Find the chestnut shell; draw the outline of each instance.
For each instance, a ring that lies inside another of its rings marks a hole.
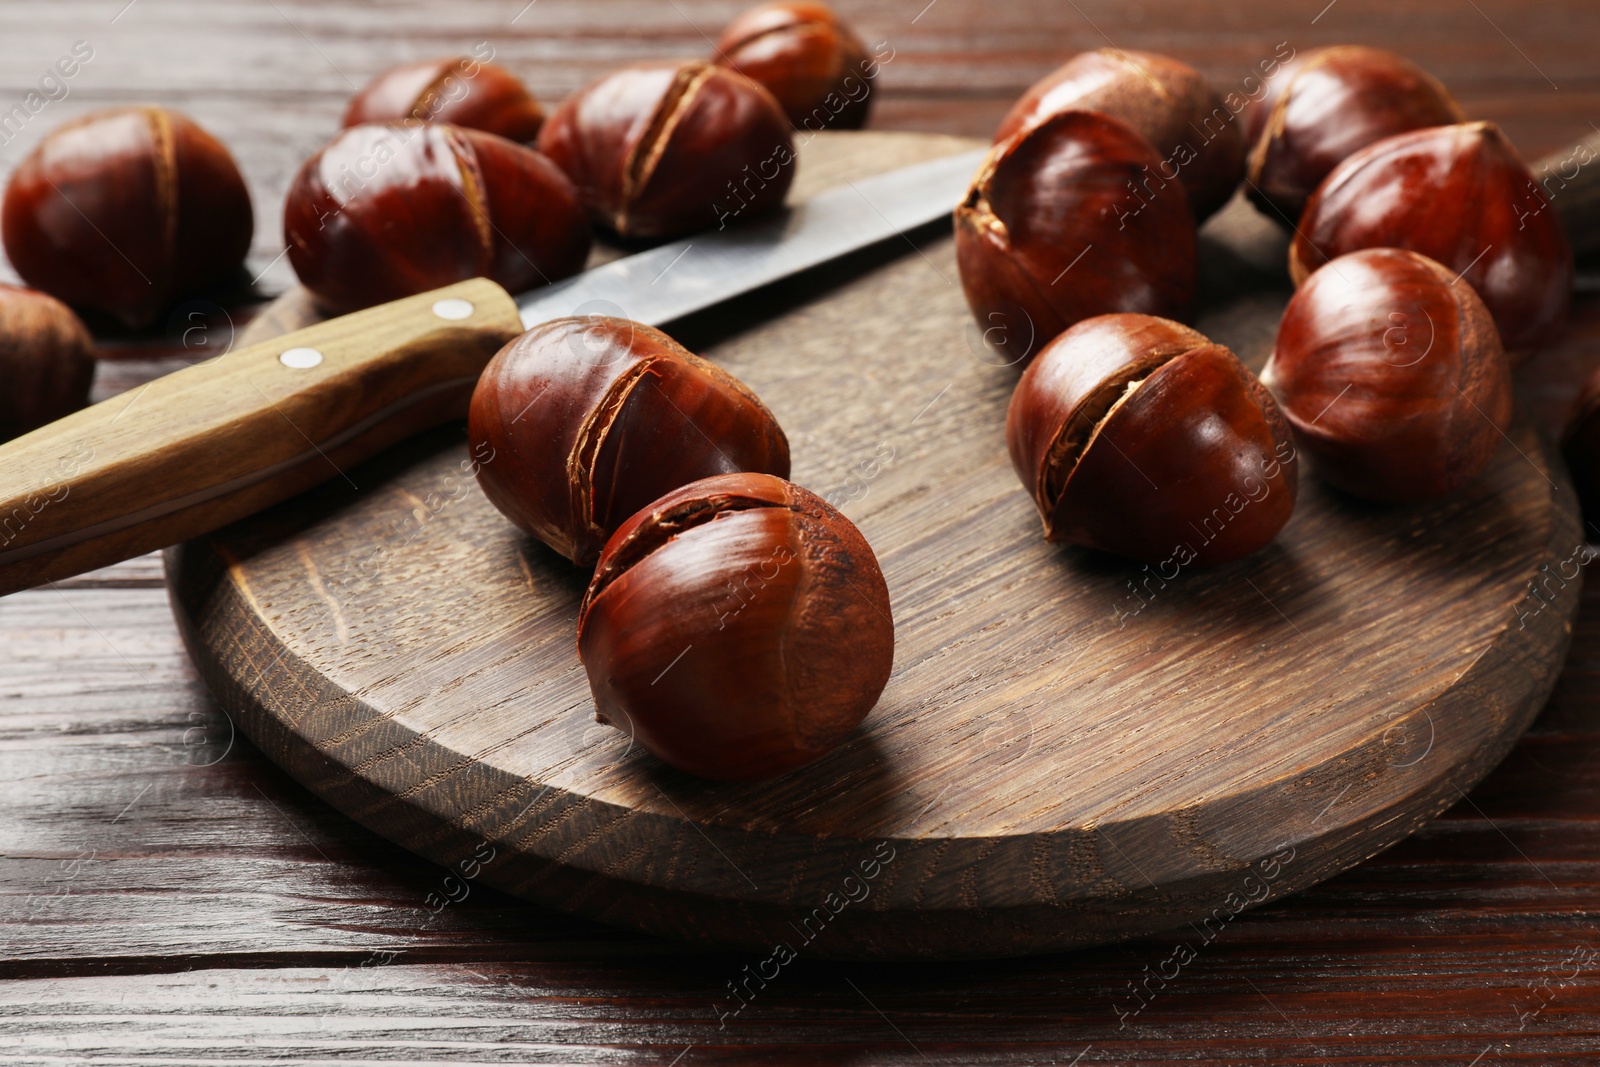
[[[747,780],[776,776],[818,758],[844,739],[874,706],[892,671],[894,636],[888,591],[873,551],[852,523],[819,497],[780,478],[759,474],[731,474],[697,481],[665,495],[622,525],[606,545],[578,614],[578,647],[601,720],[618,727],[658,757],[691,774],[722,780]]]
[[[1562,224],[1520,157],[1494,123],[1476,122],[1411,131],[1375,142],[1338,165],[1311,196],[1290,249],[1290,271],[1298,285],[1327,261],[1365,247],[1397,247],[1419,252],[1459,274],[1479,293],[1493,317],[1507,351],[1523,352],[1554,335],[1567,318],[1573,281],[1573,257]]]
[[[467,57],[449,57],[395,66],[380,73],[349,101],[342,123],[345,128],[366,124],[406,121],[441,122],[492,133],[523,144],[535,141],[546,115],[521,80],[501,66]]]
[[[586,262],[591,241],[587,220],[571,184],[556,166],[534,150],[488,133],[442,124],[375,124],[346,129],[302,166],[290,189],[285,208],[285,234],[290,261],[303,284],[331,309],[347,312],[483,275],[514,293],[577,273]]]
[[[1416,129],[1463,122],[1461,110],[1441,83],[1418,65],[1390,51],[1363,46],[1343,45],[1312,50],[1290,61],[1268,85],[1263,98],[1244,110],[1242,117],[1249,147],[1246,175],[1249,196],[1267,215],[1289,229],[1299,219],[1311,194],[1333,168],[1358,150],[1386,137]]]
[[[86,327],[66,305],[47,294],[0,283],[0,381],[5,382],[0,394],[0,441],[16,437],[76,411],[86,404],[95,371],[92,337]]]
[[[800,0],[779,0],[747,9],[728,24],[715,44],[717,62],[742,73],[771,91],[794,127],[808,129],[860,129],[866,122],[871,106],[870,80],[877,71],[862,40],[825,4]],[[838,103],[837,109],[828,105],[830,93]]]
[[[640,64],[615,72],[568,98],[552,113],[541,132],[538,146],[569,176],[595,222],[627,238],[664,238],[678,236],[780,207],[793,177],[796,161],[790,123],[771,93],[737,71],[702,62]]]
[[[29,284],[75,307],[110,314],[132,328],[146,327],[177,300],[216,291],[235,280],[252,243],[254,216],[247,187],[228,149],[188,118],[160,107],[132,107],[95,112],[55,128],[20,162],[9,181],[0,218],[6,252],[19,275]]]
[[[1051,116],[992,149],[954,217],[958,266],[966,300],[982,328],[1004,327],[1012,336],[1033,340],[1032,350],[1079,321],[1100,314],[1128,312],[1182,318],[1190,311],[1196,288],[1196,236],[1183,189],[1176,181],[1162,183],[1153,173],[1160,160],[1147,141],[1122,122],[1094,112],[1066,111]],[[1143,198],[1129,186],[1153,178]]]
[[[1148,140],[1164,162],[1162,178],[1175,177],[1184,185],[1195,220],[1205,220],[1229,200],[1244,174],[1245,142],[1238,125],[1215,88],[1193,67],[1161,54],[1106,48],[1080,53],[1028,89],[1004,117],[993,138],[998,143],[1055,114],[1069,110],[1096,111],[1120,121]]]
[[[1292,515],[1297,488],[1297,466],[1290,430],[1268,391],[1230,351],[1179,323],[1144,315],[1118,314],[1086,319],[1054,340],[1023,373],[1008,408],[1006,432],[1012,463],[1043,517],[1046,540],[1093,548],[1154,564],[1218,564],[1241,558],[1267,545]]]
[[[1510,366],[1487,308],[1474,290],[1438,263],[1411,251],[1386,248],[1357,251],[1329,263],[1307,279],[1286,308],[1263,380],[1272,389],[1301,446],[1314,456],[1316,474],[1345,491],[1370,499],[1395,503],[1446,495],[1480,475],[1500,445],[1512,413]]]
[[[494,457],[479,464],[478,479],[488,499],[513,522],[577,564],[591,564],[618,525],[655,499],[684,484],[716,474],[751,471],[788,476],[789,444],[775,418],[754,393],[723,369],[690,353],[665,333],[632,321],[598,316],[557,319],[536,327],[507,344],[487,365],[470,401],[468,432],[476,455]]]

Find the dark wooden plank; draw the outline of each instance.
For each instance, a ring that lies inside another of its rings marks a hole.
[[[0,746],[2,973],[23,979],[0,986],[0,1031],[79,1035],[160,1061],[177,1053],[131,1038],[146,1027],[193,1036],[192,1051],[248,1040],[289,1062],[336,1048],[308,1019],[328,1014],[333,1032],[386,1055],[430,1059],[439,1048],[414,1046],[416,1024],[374,1021],[458,1013],[496,1021],[494,1032],[511,1041],[530,1016],[569,1023],[552,1044],[581,1045],[580,1018],[599,1013],[614,1044],[593,1050],[549,1051],[547,1058],[668,1062],[697,1036],[706,1039],[683,1063],[754,1055],[723,1050],[712,1004],[755,958],[697,951],[560,917],[479,887],[429,921],[427,897],[446,876],[335,815],[242,744],[209,769],[227,728],[183,657],[159,588],[68,591],[88,623],[46,589],[0,600],[0,630],[6,637]],[[917,1058],[844,983],[848,976],[931,1058],[1067,1062],[1093,1040],[1092,1062],[1242,1062],[1252,1055],[1313,1058],[1264,996],[1337,1062],[1465,1064],[1492,1042],[1508,1062],[1584,1062],[1600,1028],[1600,972],[1585,970],[1566,987],[1560,962],[1581,944],[1600,948],[1592,917],[1600,881],[1600,699],[1600,590],[1589,591],[1575,632],[1571,660],[1547,711],[1510,759],[1465,802],[1397,849],[1312,891],[1235,919],[1122,1031],[1114,1007],[1131,1010],[1127,986],[1170,957],[1175,940],[1161,937],[1111,949],[1011,963],[909,968],[797,964],[728,1026],[772,1063]],[[343,1003],[329,991],[390,958],[376,952],[399,951],[379,985],[401,990]],[[434,1021],[419,1036],[448,1043],[457,1025]],[[490,998],[471,970],[516,987]],[[1517,1013],[1537,1006],[1543,988],[1550,1005],[1520,1028]],[[142,1021],[113,1005],[143,1003]]]
[[[1566,672],[1528,739],[1465,803],[1390,853],[1291,901],[1242,916],[1128,1027],[1116,1032],[1115,995],[1172,951],[1163,940],[1016,964],[905,969],[798,964],[721,1032],[709,1004],[751,959],[699,954],[537,911],[480,888],[423,928],[422,901],[443,875],[336,816],[243,746],[211,770],[192,766],[184,737],[198,711],[209,747],[226,727],[180,651],[153,556],[63,584],[71,605],[47,589],[0,601],[0,975],[35,975],[1,985],[0,1056],[14,1062],[224,1060],[289,1063],[311,1058],[502,1059],[669,1063],[698,1038],[679,1062],[1073,1062],[1094,1062],[1466,1064],[1592,1062],[1600,1022],[1595,971],[1563,987],[1558,964],[1581,941],[1599,948],[1600,827],[1600,594],[1587,594]],[[549,100],[627,58],[701,52],[706,46],[679,11],[711,36],[740,0],[541,0],[513,23],[526,1],[140,0],[112,24],[126,0],[7,0],[0,8],[0,102],[9,107],[74,39],[94,41],[99,62],[0,152],[7,171],[49,124],[114,101],[155,100],[192,110],[238,153],[258,201],[257,272],[278,256],[278,204],[296,165],[332,128],[349,88],[316,54],[322,48],[357,81],[389,62],[489,41]],[[1356,40],[1404,51],[1447,80],[1471,113],[1500,121],[1528,156],[1568,144],[1600,115],[1600,76],[1590,55],[1600,12],[1589,3],[1346,0],[1232,5],[939,1],[838,2],[870,36],[895,42],[874,126],[986,136],[1018,90],[1070,51],[1104,43],[1171,51],[1226,83],[1281,39],[1314,45]],[[1600,356],[1600,301],[1587,297],[1561,350],[1528,367],[1524,393],[1553,415]],[[88,844],[105,870],[97,887],[58,895],[54,923],[17,925],[16,908]],[[132,387],[177,361],[102,365],[100,396]],[[411,946],[376,977],[359,966],[376,946]],[[270,295],[293,280],[281,261],[261,281]],[[342,999],[336,990],[357,978],[374,992]],[[1518,1029],[1541,987],[1554,999]],[[529,1037],[546,1048],[496,1047]],[[148,781],[159,784],[117,819]],[[847,976],[888,1018],[843,983]]]
[[[268,973],[236,971],[30,982],[4,1005],[17,1038],[12,1056],[36,1064],[63,1046],[85,1061],[100,1056],[138,1062],[304,1062],[346,1058],[360,1061],[711,1064],[970,1063],[976,1054],[991,1063],[1275,1065],[1466,1065],[1472,1061],[1533,1064],[1593,1062],[1593,1009],[1567,987],[1510,1042],[1502,1030],[1451,1030],[1442,1012],[1467,1004],[1489,1017],[1508,1011],[1524,991],[1508,976],[1500,986],[1464,991],[1435,975],[1388,982],[1380,993],[1417,1014],[1442,1013],[1427,1037],[1396,1034],[1380,1020],[1364,1017],[1365,997],[1348,993],[1305,995],[1302,981],[1253,990],[1247,955],[1220,950],[1191,964],[1194,985],[1210,973],[1212,989],[1170,989],[1121,1031],[1109,996],[1077,997],[1072,987],[985,968],[963,974],[887,972],[793,964],[746,1010],[761,1022],[739,1018],[721,1027],[712,1007],[728,961],[627,960],[634,980],[613,985],[617,963],[419,965],[405,962],[335,970],[288,968]],[[127,1005],[106,1018],[103,996],[125,996]],[[1248,1061],[1225,1050],[1242,1046],[1257,1050]],[[1096,977],[1108,985],[1122,976],[1109,967]],[[1565,951],[1556,945],[1549,956],[1553,966]]]

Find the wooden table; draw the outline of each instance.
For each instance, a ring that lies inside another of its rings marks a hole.
[[[1444,817],[1396,849],[1312,891],[1242,916],[1175,965],[1179,935],[1053,958],[944,966],[791,964],[736,1016],[726,986],[757,960],[665,943],[561,917],[457,880],[371,835],[314,799],[237,738],[188,665],[169,616],[158,556],[0,600],[0,1063],[292,1063],[324,1061],[730,1063],[894,1062],[1531,1064],[1600,1062],[1600,593],[1587,594],[1566,673],[1542,718],[1503,766]],[[548,101],[632,58],[703,53],[739,0],[259,0],[7,0],[0,12],[0,111],[10,108],[77,39],[96,51],[63,99],[49,103],[0,149],[7,170],[48,127],[96,106],[147,99],[183,108],[234,147],[256,194],[259,228],[251,265],[264,295],[289,286],[278,208],[292,171],[331,131],[349,93],[385,64],[488,43]],[[874,125],[987,136],[1013,96],[1067,53],[1111,43],[1174,53],[1230,88],[1276,46],[1361,41],[1404,51],[1444,78],[1470,114],[1498,120],[1530,158],[1562,146],[1600,122],[1600,7],[1570,3],[1527,7],[1512,0],[1174,2],[869,0],[840,3],[869,40],[892,43]],[[1568,339],[1526,369],[1523,392],[1547,421],[1556,422],[1577,378],[1600,360],[1600,300],[1589,272]],[[95,397],[110,396],[199,357],[178,319],[161,339],[107,339]]]

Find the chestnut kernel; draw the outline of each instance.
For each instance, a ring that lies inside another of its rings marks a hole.
[[[470,402],[468,431],[475,455],[494,457],[481,463],[477,476],[488,499],[515,524],[578,564],[591,564],[618,524],[671,490],[714,474],[751,471],[788,476],[789,444],[775,418],[751,390],[721,368],[692,354],[662,332],[629,320],[596,316],[557,319],[531,329],[502,348],[485,368]]]
[[[1361,46],[1335,46],[1310,51],[1287,64],[1267,85],[1263,97],[1245,109],[1242,116],[1249,149],[1246,174],[1250,198],[1271,218],[1290,229],[1300,217],[1311,194],[1335,166],[1359,150],[1383,138],[1413,130],[1463,122],[1462,112],[1443,85],[1415,63],[1387,50]]]
[[[1292,515],[1297,487],[1296,457],[1289,428],[1268,391],[1228,349],[1175,322],[1146,315],[1118,314],[1086,319],[1056,338],[1023,373],[1009,405],[1005,434],[1013,465],[1042,515],[1047,540],[1102,550],[1153,564],[1218,564],[1241,558],[1267,545]]]
[[[1037,346],[1078,322],[1099,314],[1129,312],[1180,318],[1188,313],[1196,287],[1196,236],[1182,185],[1159,178],[1160,159],[1148,142],[1124,123],[1092,111],[1063,111],[993,147],[954,217],[958,267],[967,301],[982,329],[1000,328]]]
[[[747,10],[728,24],[716,43],[717,62],[744,74],[771,91],[794,127],[809,129],[859,129],[865,124],[870,106],[871,81],[878,69],[861,40],[826,4],[797,0],[776,0]]]
[[[1228,201],[1243,175],[1245,144],[1239,128],[1216,89],[1192,66],[1156,53],[1107,48],[1080,53],[1028,89],[1003,119],[994,138],[998,143],[1054,114],[1069,110],[1096,111],[1121,121],[1150,142],[1161,157],[1159,177],[1182,182],[1195,220],[1204,220]]]
[[[233,158],[222,144],[183,115],[157,107],[133,107],[96,112],[53,129],[17,167],[6,188],[2,222],[5,250],[18,274],[30,285],[78,308],[106,313],[132,328],[146,327],[177,300],[216,291],[236,279],[252,241],[254,221],[248,190]]]
[[[1385,248],[1363,250],[1335,259],[1308,278],[1289,303],[1262,379],[1276,396],[1299,444],[1314,457],[1316,474],[1349,493],[1377,501],[1408,502],[1442,496],[1477,478],[1498,448],[1513,411],[1510,366],[1487,308],[1475,291],[1440,264],[1410,251]]]
[[[495,135],[445,124],[423,125],[374,124],[344,130],[301,167],[288,193],[284,226],[290,261],[302,283],[333,311],[348,311],[420,293],[474,277],[485,276],[514,292],[575,274],[585,265],[591,241],[587,220],[571,184],[561,171],[538,152]]]
[[[735,70],[693,61],[679,64],[652,63],[625,68],[574,94],[554,111],[540,133],[539,147],[569,175],[594,220],[625,238],[665,238],[678,236],[780,207],[793,177],[796,156],[789,121],[769,91]]]
[[[0,379],[6,383],[0,394],[0,441],[16,437],[76,411],[86,404],[95,369],[92,338],[84,325],[65,304],[41,292],[0,284]]]
[[[469,57],[451,57],[400,65],[381,72],[350,101],[341,125],[346,128],[370,123],[411,122],[441,122],[491,133],[528,145],[535,140],[544,120],[544,112],[522,81],[503,67]]]
[[[589,678],[599,720],[616,726],[661,759],[690,774],[721,780],[749,780],[779,775],[817,759],[838,744],[864,719],[884,689],[892,669],[894,632],[886,583],[870,546],[851,522],[817,496],[778,477],[745,473],[706,478],[672,491],[626,521],[605,546],[578,616],[578,651]]]
[[[1377,141],[1338,164],[1311,196],[1290,249],[1290,271],[1297,285],[1329,260],[1366,247],[1399,247],[1421,253],[1460,275],[1478,292],[1493,317],[1507,352],[1522,353],[1560,330],[1569,309],[1573,279],[1573,257],[1562,224],[1520,157],[1497,127],[1486,121],[1415,130]]]

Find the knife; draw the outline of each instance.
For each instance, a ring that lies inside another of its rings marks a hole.
[[[764,219],[656,247],[514,298],[488,279],[477,279],[347,315],[164,376],[0,446],[0,595],[110,564],[205,534],[333,478],[350,481],[350,468],[408,436],[463,416],[479,373],[501,346],[528,327],[569,314],[615,315],[658,326],[934,220],[956,206],[985,152],[977,149],[839,186]]]

